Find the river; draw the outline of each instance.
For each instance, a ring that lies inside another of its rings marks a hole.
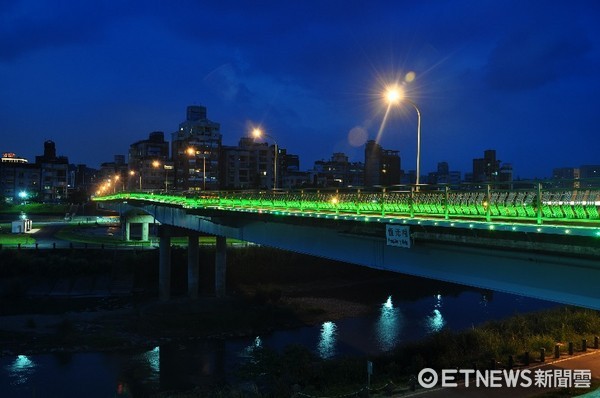
[[[500,319],[518,313],[528,312],[558,306],[553,303],[496,292],[480,291],[444,284],[437,287],[429,281],[427,290],[418,298],[404,296],[402,286],[396,286],[392,283],[383,283],[379,286],[369,286],[361,296],[360,292],[352,294],[373,309],[371,313],[358,317],[326,321],[318,325],[288,330],[279,330],[265,335],[219,340],[200,339],[183,343],[170,343],[143,351],[70,353],[6,356],[0,358],[0,389],[2,397],[92,397],[143,396],[158,391],[188,390],[200,385],[213,385],[231,381],[237,365],[249,358],[255,346],[263,346],[279,350],[292,343],[303,345],[322,358],[331,358],[344,355],[367,357],[389,351],[401,343],[419,339],[443,328],[458,330],[469,328],[488,320]]]

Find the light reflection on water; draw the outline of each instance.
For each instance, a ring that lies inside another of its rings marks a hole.
[[[392,296],[389,296],[384,304],[382,304],[378,321],[376,325],[376,334],[379,347],[384,353],[394,348],[399,341],[399,338],[403,324],[403,318],[399,308],[395,308],[392,301]]]
[[[254,353],[259,349],[263,347],[263,345],[262,340],[260,336],[256,336],[252,343],[244,348],[239,355],[240,357],[247,358],[252,358]]]
[[[149,367],[151,371],[149,378],[154,381],[159,381],[160,377],[160,347],[156,346],[151,350],[145,352],[141,354],[141,357],[146,363]]]
[[[28,356],[24,355],[18,355],[12,364],[8,366],[9,373],[12,377],[11,382],[16,385],[21,385],[26,384],[35,371],[36,365]]]
[[[435,301],[434,308],[431,314],[426,317],[426,326],[429,333],[437,332],[442,330],[446,324],[446,322],[443,316],[441,311],[442,307],[442,298],[441,294],[434,295]]]
[[[254,353],[262,347],[281,351],[289,344],[303,345],[322,358],[327,359],[342,355],[374,355],[395,349],[402,343],[416,340],[441,329],[461,330],[491,319],[496,319],[519,313],[557,306],[555,304],[498,293],[467,291],[457,295],[430,293],[420,299],[411,301],[403,298],[401,292],[387,290],[375,301],[372,314],[326,322],[313,326],[289,330],[278,330],[266,335],[247,338],[233,338],[219,344],[199,342],[176,346],[169,344],[142,352],[128,353],[81,353],[68,356],[69,362],[57,361],[56,355],[47,355],[0,357],[0,394],[2,398],[33,396],[32,391],[44,391],[46,396],[81,397],[127,396],[127,387],[145,388],[144,392],[132,396],[149,396],[149,392],[172,390],[184,386],[190,389],[203,383],[214,383],[233,373],[239,363],[253,359]]]
[[[335,354],[335,349],[337,337],[337,332],[336,334],[337,326],[332,322],[328,321],[323,323],[321,327],[321,331],[318,346],[318,353],[321,358],[326,359],[332,358]]]

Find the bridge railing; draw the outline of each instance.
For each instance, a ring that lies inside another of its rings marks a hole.
[[[547,182],[521,183],[514,189],[515,183],[465,185],[455,188],[448,185],[424,186],[398,186],[370,189],[320,189],[261,191],[206,191],[200,194],[180,193],[121,193],[95,199],[100,200],[121,199],[146,200],[190,208],[212,208],[255,209],[297,212],[323,212],[341,214],[369,214],[429,217],[442,217],[446,219],[484,219],[488,221],[493,219],[522,221],[542,223],[549,220],[556,221],[600,222],[600,186],[588,184],[562,186]]]

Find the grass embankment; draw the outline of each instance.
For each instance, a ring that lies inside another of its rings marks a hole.
[[[69,204],[58,204],[36,203],[28,203],[15,205],[4,204],[0,206],[0,214],[19,214],[22,212],[29,215],[32,214],[41,214],[64,215],[68,210],[70,206]]]
[[[32,236],[25,234],[11,234],[9,230],[9,233],[4,233],[0,232],[0,245],[7,245],[11,246],[20,244],[25,245],[34,244],[35,240]]]

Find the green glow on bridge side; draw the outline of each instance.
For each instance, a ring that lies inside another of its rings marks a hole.
[[[268,191],[260,192],[207,192],[193,196],[173,194],[138,192],[120,193],[92,198],[96,201],[138,201],[156,203],[188,209],[212,209],[248,212],[281,216],[308,217],[386,223],[400,222],[415,225],[461,228],[592,236],[600,237],[600,189],[579,190],[541,191],[541,198],[536,190],[504,191],[491,191],[488,199],[486,191],[465,191],[375,192],[272,192]]]

